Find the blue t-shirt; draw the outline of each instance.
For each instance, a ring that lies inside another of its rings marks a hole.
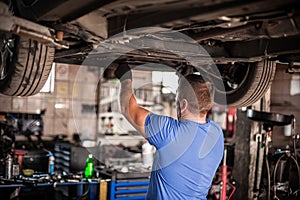
[[[206,124],[201,124],[188,120],[176,120],[170,117],[157,115],[152,113],[146,117],[145,127],[146,137],[150,144],[154,145],[157,151],[155,153],[147,196],[147,199],[156,200],[182,200],[205,199],[211,186],[212,180],[221,160],[223,155],[224,143],[223,134],[221,128],[214,122],[208,119]]]

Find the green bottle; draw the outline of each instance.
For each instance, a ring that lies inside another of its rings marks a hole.
[[[85,171],[84,174],[85,178],[92,178],[93,176],[94,170],[94,166],[93,155],[91,154],[90,153],[86,161]]]

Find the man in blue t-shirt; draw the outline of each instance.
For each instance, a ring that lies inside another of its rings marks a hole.
[[[157,115],[139,106],[132,91],[132,77],[130,67],[126,64],[121,64],[115,71],[116,77],[120,79],[121,83],[120,94],[120,100],[121,112],[128,120],[157,150],[155,154],[150,180],[150,183],[147,195],[147,199],[156,200],[181,200],[206,199],[212,180],[222,158],[223,154],[224,142],[222,130],[217,124],[207,118],[207,113],[211,108],[213,103],[214,91],[212,84],[204,80],[202,76],[194,74],[183,76],[179,79],[179,84],[176,96],[176,107],[178,120],[165,116]]]

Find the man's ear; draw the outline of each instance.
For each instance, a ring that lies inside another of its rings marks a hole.
[[[181,103],[181,111],[184,111],[188,109],[188,101],[185,99],[183,99]]]

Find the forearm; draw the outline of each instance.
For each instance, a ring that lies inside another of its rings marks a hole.
[[[120,104],[121,112],[137,131],[141,133],[143,137],[146,137],[146,135],[144,127],[146,117],[150,112],[147,110],[139,106],[133,93],[132,86],[132,80],[128,79],[121,82],[120,93],[120,98],[119,102]]]
[[[120,106],[121,112],[126,118],[130,117],[130,104],[131,98],[133,98],[135,99],[133,94],[132,87],[132,80],[128,79],[125,80],[121,82],[120,91],[119,98],[120,96],[119,102],[120,100]]]
[[[125,117],[133,126],[135,128],[145,137],[146,137],[144,126],[147,115],[151,112],[139,106],[133,93],[131,72],[128,66],[129,65],[118,66],[116,73],[115,71],[116,76],[120,79],[121,83],[119,96],[119,100],[121,112]]]

